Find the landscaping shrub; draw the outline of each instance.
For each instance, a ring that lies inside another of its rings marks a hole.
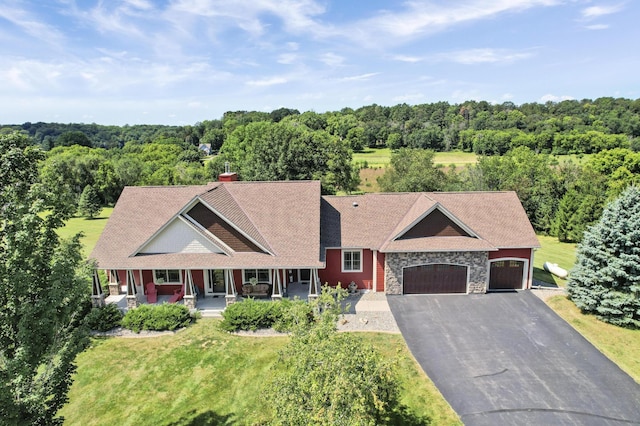
[[[158,305],[143,305],[133,309],[129,310],[122,320],[122,326],[131,330],[137,333],[143,330],[152,330],[156,331],[173,330],[187,326],[191,323],[192,319],[188,308],[183,305],[175,304],[164,304]]]
[[[98,308],[93,308],[87,316],[85,320],[87,325],[91,330],[103,332],[110,330],[120,325],[123,315],[117,305],[113,304],[107,304],[106,306]]]
[[[293,300],[285,299],[275,302],[259,301],[251,298],[247,298],[241,302],[235,303],[227,307],[223,313],[223,320],[220,324],[221,328],[226,331],[232,332],[240,330],[254,330],[274,327],[275,331],[285,332],[290,331],[293,324],[298,321],[298,318],[305,318],[309,320],[313,317],[311,308],[304,300]],[[294,316],[294,312],[299,313]]]

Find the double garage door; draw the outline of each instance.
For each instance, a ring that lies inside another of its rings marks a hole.
[[[467,293],[467,286],[468,266],[445,264],[429,264],[404,268],[403,275],[403,286],[405,294],[434,294]],[[516,260],[491,261],[488,291],[523,289],[523,278],[525,262]]]
[[[467,293],[467,266],[444,264],[430,264],[405,268],[403,272],[403,285],[405,294],[429,294],[452,293]]]

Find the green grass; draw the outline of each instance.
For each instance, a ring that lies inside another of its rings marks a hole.
[[[381,167],[385,167],[390,163],[391,150],[388,148],[368,148],[361,152],[357,152],[353,154],[353,161],[357,163],[360,162],[367,162],[368,167],[372,168]]]
[[[367,162],[368,167],[373,168],[384,168],[390,163],[391,151],[389,148],[369,148],[361,152],[353,154],[353,162],[360,163]],[[436,152],[434,160],[435,164],[441,164],[447,166],[454,164],[457,167],[462,167],[469,164],[475,164],[477,161],[477,154],[458,151],[452,151],[450,152]]]
[[[93,219],[89,219],[82,217],[75,217],[70,219],[63,228],[58,230],[58,234],[63,238],[68,238],[80,232],[81,232],[85,235],[80,239],[83,246],[83,254],[88,257],[95,245],[106,224],[107,220],[110,216],[114,208],[103,208],[101,214],[97,217]]]
[[[475,164],[477,161],[477,156],[475,153],[458,151],[452,151],[448,152],[436,152],[435,155],[434,162],[437,164],[441,164],[447,166],[452,164],[458,167],[464,166],[470,164]]]
[[[582,314],[572,301],[563,296],[556,296],[546,301],[551,308],[604,354],[632,377],[636,382],[640,383],[640,339],[640,330],[626,329],[600,321],[595,316]]]
[[[534,279],[557,285],[563,287],[566,281],[543,270],[543,263],[547,261],[557,264],[568,271],[573,267],[576,259],[575,253],[576,249],[576,244],[566,243],[559,242],[556,237],[537,235],[542,247],[535,252],[534,257]]]
[[[69,395],[70,401],[61,412],[68,425],[156,425],[263,424],[270,420],[271,414],[262,397],[264,383],[277,359],[278,350],[287,342],[288,337],[238,337],[218,330],[218,319],[200,319],[196,324],[173,335],[148,338],[108,338],[94,339],[92,346],[77,358],[78,369]],[[363,334],[363,338],[376,346],[386,356],[399,356],[400,367],[398,371],[403,385],[402,400],[415,414],[428,417],[434,425],[461,424],[457,416],[442,397],[411,356],[401,336],[389,334]]]

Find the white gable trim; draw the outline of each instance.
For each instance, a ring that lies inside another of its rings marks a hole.
[[[394,241],[400,238],[435,210],[438,209],[442,213],[449,219],[457,225],[461,227],[469,236],[476,238],[480,238],[474,231],[461,221],[438,202],[436,202],[432,207],[427,210],[409,225],[406,227],[392,239]]]
[[[136,254],[177,253],[206,253],[227,254],[224,249],[220,247],[196,229],[185,218],[179,217],[175,217],[164,226],[142,246],[136,252]]]

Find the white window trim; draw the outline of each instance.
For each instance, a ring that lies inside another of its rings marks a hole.
[[[342,249],[341,252],[341,272],[346,273],[358,273],[363,271],[363,250],[361,249]],[[359,261],[360,265],[359,269],[352,269],[346,270],[345,267],[345,253],[357,253],[355,252],[359,253]]]
[[[153,272],[153,280],[154,284],[159,285],[181,285],[182,283],[182,270],[180,269],[154,269]],[[179,275],[178,277],[179,281],[175,282],[160,282],[157,280],[156,271],[166,271],[168,277],[168,271],[170,270],[177,270]]]
[[[269,277],[267,282],[272,285],[272,277],[271,270],[268,268],[249,268],[247,269],[243,269],[242,272],[242,280],[243,284],[249,283],[249,282],[246,278],[245,272],[248,271],[255,271],[256,273],[256,278],[259,274],[258,273],[259,270],[268,271],[268,275]],[[258,283],[265,283],[265,281],[262,281],[258,280]]]

